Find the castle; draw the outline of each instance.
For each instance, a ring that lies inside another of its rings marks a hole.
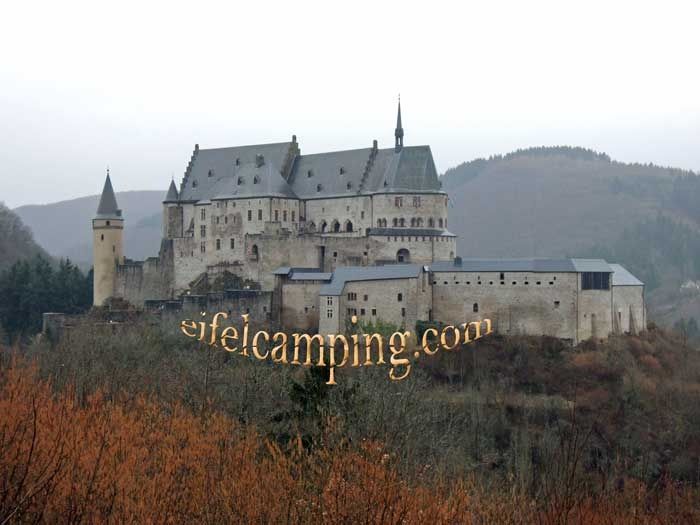
[[[441,186],[429,146],[405,146],[399,102],[393,148],[379,149],[376,139],[368,148],[308,155],[302,155],[295,135],[290,142],[214,149],[195,147],[179,188],[172,181],[163,203],[163,234],[158,256],[141,261],[126,260],[123,251],[124,218],[119,210],[108,172],[93,225],[95,306],[102,306],[109,298],[121,298],[137,306],[164,308],[176,307],[246,311],[286,327],[325,330],[327,334],[343,329],[352,314],[367,322],[380,320],[409,328],[421,319],[455,323],[489,317],[497,332],[556,336],[576,342],[592,337],[606,337],[611,333],[634,332],[646,326],[643,284],[622,267],[599,260],[565,259],[463,259],[457,257],[456,236],[448,231],[448,197]],[[239,286],[226,288],[232,277]]]

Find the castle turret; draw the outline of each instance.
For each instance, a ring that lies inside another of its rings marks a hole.
[[[102,306],[106,299],[113,296],[115,291],[115,278],[118,264],[123,264],[123,230],[124,222],[121,211],[118,207],[115,195],[112,186],[108,170],[104,186],[96,214],[92,221],[93,233],[93,266],[94,270],[93,301],[93,306]]]
[[[163,233],[163,238],[170,239],[182,237],[183,210],[179,202],[179,193],[173,179],[171,182],[164,201],[163,202],[163,217],[162,221]]]

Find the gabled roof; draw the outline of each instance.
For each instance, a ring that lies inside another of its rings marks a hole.
[[[424,267],[417,264],[392,264],[390,265],[361,267],[363,266],[339,267],[332,273],[332,277],[330,282],[321,286],[319,294],[323,296],[337,296],[342,295],[346,282],[400,279],[417,278],[420,274]]]
[[[613,286],[642,286],[645,284],[637,278],[632,274],[625,268],[618,264],[610,263],[610,267],[611,267],[613,271],[612,282]]]
[[[263,167],[278,169],[282,166],[292,143],[288,142],[279,143],[210,149],[202,149],[196,148],[186,175],[181,186],[180,201],[196,201],[215,198],[217,193],[221,193],[235,184],[236,179],[242,170],[246,170],[246,174],[250,175],[252,169],[256,169],[256,158],[261,154],[264,162]],[[258,195],[254,192],[250,192],[254,196]]]
[[[212,199],[226,199],[239,198],[262,197],[297,198],[287,182],[283,178],[278,168],[270,161],[265,161],[264,165],[248,164],[240,167],[232,177],[222,177],[214,184],[210,192]]]
[[[98,206],[97,212],[95,218],[102,219],[122,219],[121,211],[118,206],[113,188],[111,182],[110,177],[108,172]]]
[[[405,147],[400,150],[367,148],[296,156],[287,180],[281,170],[289,170],[288,154],[293,143],[281,143],[214,149],[196,149],[182,183],[179,195],[179,201],[195,202],[207,199],[229,198],[264,197],[269,196],[306,199],[351,196],[363,194],[407,192],[432,192],[443,193],[429,146],[417,146]],[[264,160],[262,166],[255,160],[260,154]],[[253,179],[257,173],[260,183],[254,184]]]
[[[302,199],[350,196],[361,194],[409,192],[442,192],[431,151],[429,146],[403,147],[398,153],[393,149],[376,149],[369,148],[298,156],[290,181],[293,190]],[[370,159],[374,150],[374,159]]]

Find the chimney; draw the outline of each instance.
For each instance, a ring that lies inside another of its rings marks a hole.
[[[378,148],[378,143],[377,139],[374,139],[372,148],[376,151]]]

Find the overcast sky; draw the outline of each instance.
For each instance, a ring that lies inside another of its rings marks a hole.
[[[195,142],[206,148],[288,140],[296,133],[303,153],[370,146],[375,137],[384,148],[392,145],[397,93],[401,93],[406,145],[430,144],[440,172],[465,160],[537,145],[576,145],[607,152],[614,158],[700,170],[700,8],[694,2],[575,2],[499,1],[459,2],[308,1],[144,2],[11,2],[3,4],[0,25],[0,200],[11,206],[51,202],[100,192],[107,164],[116,190],[156,189],[165,191],[173,174],[179,183]]]

